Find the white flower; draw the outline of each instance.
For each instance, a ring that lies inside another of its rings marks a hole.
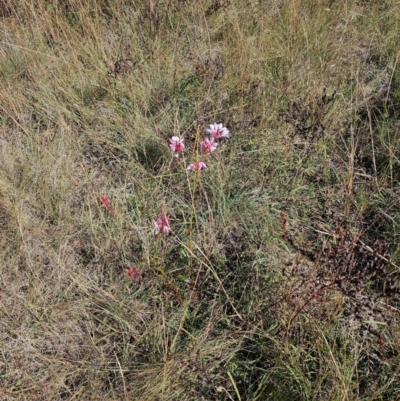
[[[221,124],[220,124],[214,123],[216,124],[211,124],[209,129],[205,130],[210,133],[212,137],[216,140],[222,138],[228,138],[229,136],[229,130]]]
[[[206,164],[203,162],[199,161],[192,164],[188,165],[187,170],[192,170],[192,169],[198,172],[202,170],[203,168],[207,168]]]
[[[219,143],[215,142],[214,138],[210,138],[209,140],[208,138],[206,139],[200,143],[202,150],[203,153],[211,153],[215,151]]]
[[[171,149],[173,151],[177,153],[183,152],[185,146],[183,142],[185,141],[177,136],[173,136],[173,137],[169,139],[169,146]]]

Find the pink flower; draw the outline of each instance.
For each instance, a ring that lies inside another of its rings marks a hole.
[[[221,124],[220,124],[214,123],[216,124],[211,124],[209,129],[205,130],[208,132],[209,132],[214,139],[227,138],[229,137],[229,130]]]
[[[184,151],[185,146],[183,142],[184,140],[180,138],[177,136],[173,136],[173,137],[169,139],[169,146],[173,152],[180,153]]]
[[[112,216],[114,217],[114,210],[112,206],[111,207],[111,202],[109,198],[105,196],[101,196],[100,199],[99,199],[103,206],[105,206]]]
[[[134,268],[130,267],[129,269],[125,269],[125,270],[128,275],[128,276],[132,277],[135,282],[138,282],[139,280],[139,268]]]
[[[215,151],[218,145],[218,143],[216,143],[213,137],[209,139],[208,138],[206,139],[200,143],[202,150],[203,153],[211,153]]]
[[[170,215],[169,214],[167,215],[162,216],[164,217],[160,217],[153,221],[153,233],[156,235],[161,233],[168,234],[168,233],[170,230],[170,226],[169,219]]]
[[[188,165],[187,170],[192,170],[192,169],[198,172],[202,170],[203,168],[207,168],[206,164],[204,162],[198,161],[193,164]]]

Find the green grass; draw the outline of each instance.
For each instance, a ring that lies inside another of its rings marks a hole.
[[[248,400],[252,401],[275,400],[399,400],[399,288],[400,78],[400,6],[395,0],[347,1],[278,0],[269,2],[152,0],[111,2],[106,0],[0,1],[0,265],[0,398],[6,400]],[[185,169],[196,157],[195,141],[205,137],[208,124],[222,122],[230,131],[230,139],[220,144],[216,152],[205,159],[208,168],[197,175]],[[168,139],[175,134],[186,139],[185,162],[178,162],[168,147]],[[152,235],[153,221],[161,212],[172,215],[170,235]],[[112,216],[98,198],[108,196],[116,214]],[[137,282],[125,273],[129,266],[140,269]]]

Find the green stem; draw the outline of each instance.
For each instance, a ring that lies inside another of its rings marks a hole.
[[[196,169],[195,172],[193,181],[193,185],[191,189],[191,213],[189,219],[189,247],[190,253],[189,251],[190,259],[189,257],[190,275],[191,279],[193,272],[193,240],[192,242],[193,234],[193,221],[196,215],[195,204],[195,196],[199,174],[199,173]],[[195,148],[195,159],[197,163],[199,159],[199,146],[201,130],[200,126],[197,127],[194,150]],[[190,189],[190,182],[189,187]]]

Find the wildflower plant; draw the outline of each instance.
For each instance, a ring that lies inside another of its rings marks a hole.
[[[196,216],[198,209],[195,199],[198,187],[204,192],[204,188],[201,186],[200,177],[201,173],[208,168],[205,159],[218,150],[219,143],[218,140],[223,140],[229,137],[229,130],[221,123],[209,124],[209,128],[205,131],[211,136],[202,138],[202,131],[200,125],[196,131],[194,145],[186,147],[184,142],[184,138],[176,135],[169,138],[168,145],[173,154],[180,161],[184,161],[186,166],[186,173],[194,172],[187,176],[187,180],[191,199],[191,209],[189,217],[189,241],[187,247],[187,251],[190,267],[190,277],[193,273],[193,239]],[[158,237],[167,235],[171,230],[169,218],[171,215],[161,212],[159,217],[153,221],[152,233]],[[176,294],[176,288],[172,291]],[[160,251],[157,249],[157,255]]]
[[[195,271],[195,250],[198,246],[193,241],[195,230],[198,226],[197,216],[199,212],[198,199],[203,193],[207,196],[201,182],[202,176],[208,169],[206,162],[211,157],[216,160],[215,153],[219,148],[219,140],[223,140],[229,137],[229,130],[221,124],[210,124],[206,131],[210,136],[202,137],[201,126],[197,127],[194,144],[189,143],[186,147],[184,136],[172,135],[168,140],[167,145],[175,160],[182,163],[177,164],[179,174],[185,174],[190,196],[190,212],[187,220],[188,224],[188,239],[181,239],[176,235],[172,235],[173,241],[178,241],[180,248],[189,264],[189,271],[187,276],[180,274],[171,278],[165,263],[168,258],[166,245],[172,241],[166,237],[170,234],[174,234],[170,219],[172,215],[161,208],[158,217],[152,219],[152,239],[148,257],[149,265],[162,276],[168,293],[181,304],[192,299],[197,284],[199,280],[199,272]],[[139,282],[139,269],[130,267],[124,271],[135,282]],[[99,200],[112,214],[114,213],[109,198],[103,197]],[[185,295],[181,292],[179,282],[192,285],[190,293]],[[159,135],[162,131],[157,128]]]
[[[190,213],[188,217],[188,227],[189,233],[188,240],[181,240],[175,236],[189,263],[189,277],[184,277],[181,273],[178,277],[178,281],[188,283],[192,283],[192,291],[189,295],[189,300],[192,298],[196,284],[199,278],[198,273],[193,283],[194,266],[193,259],[195,253],[193,239],[195,227],[198,227],[197,221],[198,207],[196,200],[198,196],[198,189],[205,193],[200,180],[204,170],[208,169],[206,159],[216,152],[219,147],[219,142],[216,140],[222,140],[229,137],[229,130],[221,124],[214,123],[210,125],[206,132],[211,135],[202,139],[202,131],[200,125],[196,131],[194,145],[190,145],[186,146],[185,140],[182,136],[174,135],[169,138],[167,144],[174,157],[179,160],[179,168],[181,172],[185,171],[191,200],[190,205]],[[171,214],[165,212],[161,209],[158,217],[152,220],[153,248],[150,252],[150,262],[154,269],[162,275],[168,288],[168,294],[174,294],[181,304],[186,298],[180,292],[174,281],[168,274],[164,265],[164,261],[166,260],[165,249],[167,235],[173,232],[170,222]],[[125,272],[136,281],[138,276],[138,271],[132,268],[128,268]],[[161,130],[157,127],[157,131],[160,135]],[[109,201],[104,204],[109,206]]]
[[[161,215],[155,220],[153,220],[153,234],[157,235],[160,234],[168,234],[170,230],[170,223],[169,221],[170,215],[164,215],[161,211]]]
[[[104,196],[101,196],[99,199],[102,206],[104,206],[108,211],[111,215],[113,217],[115,217],[115,213],[113,208],[111,205],[111,201],[108,197]]]

